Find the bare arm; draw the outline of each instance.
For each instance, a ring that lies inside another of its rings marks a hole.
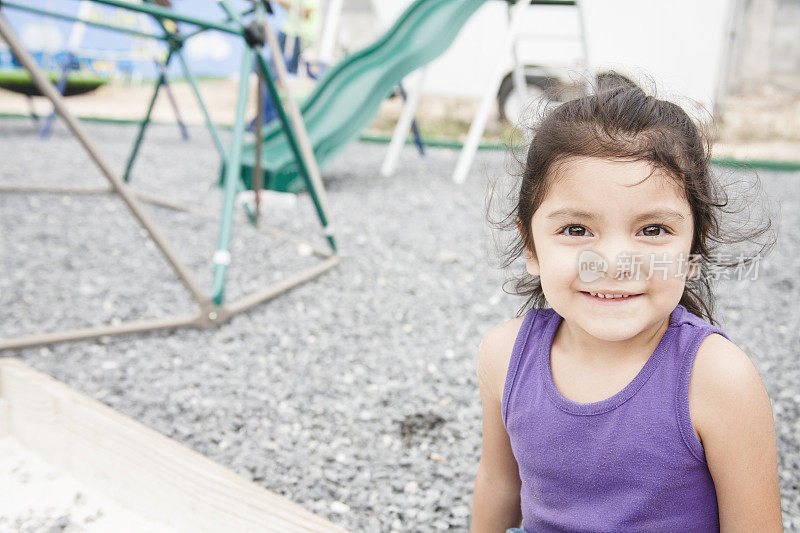
[[[776,438],[771,403],[759,374],[747,355],[734,344],[718,335],[710,335],[701,346],[695,363],[696,383],[690,386],[690,393],[695,394],[699,424],[696,428],[701,438],[710,472],[714,481],[718,502],[721,531],[725,533],[757,531],[778,533],[783,531],[778,480]]]
[[[482,341],[478,351],[477,372],[483,412],[482,452],[476,477],[473,498],[472,533],[490,533],[503,532],[508,528],[520,526],[522,519],[520,505],[520,481],[517,462],[514,458],[508,435],[501,417],[501,400],[502,388],[499,383],[504,382],[508,356],[504,351],[510,350],[508,339],[510,329],[501,325],[488,333]]]

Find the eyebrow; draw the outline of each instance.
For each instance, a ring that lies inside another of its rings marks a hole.
[[[682,214],[674,210],[666,208],[661,208],[636,215],[632,220],[637,221],[652,219],[661,219],[684,220],[685,218]],[[566,208],[553,211],[546,216],[547,219],[567,219],[571,218],[595,220],[598,218],[595,214],[576,209]]]

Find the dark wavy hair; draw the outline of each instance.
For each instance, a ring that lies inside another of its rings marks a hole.
[[[509,206],[500,220],[492,220],[490,210],[496,186],[493,182],[486,209],[487,217],[493,228],[512,232],[513,237],[500,252],[503,269],[507,268],[528,250],[536,254],[531,231],[531,218],[548,193],[555,167],[567,157],[584,156],[649,162],[654,168],[662,170],[680,185],[686,196],[694,219],[694,230],[691,248],[693,259],[700,269],[700,275],[688,276],[680,303],[689,311],[714,325],[714,297],[712,291],[714,276],[727,269],[748,267],[771,249],[777,240],[769,214],[750,228],[734,217],[729,223],[726,218],[746,211],[750,222],[753,205],[746,200],[737,208],[733,200],[746,198],[740,189],[730,198],[724,187],[712,174],[710,168],[713,120],[706,125],[697,123],[677,104],[651,96],[629,79],[612,71],[593,79],[589,93],[549,108],[540,108],[540,117],[536,124],[525,128],[524,134],[531,140],[524,160],[512,149],[517,170],[508,174],[518,179],[508,194]],[[516,315],[521,317],[529,308],[545,308],[547,303],[538,277],[524,272],[505,280],[503,291],[528,298]],[[767,237],[755,254],[738,253],[735,261],[726,261],[726,256],[718,252],[721,246],[753,241],[762,236]],[[556,94],[545,97],[555,102],[560,100]],[[760,183],[756,175],[755,188],[760,191]],[[505,290],[510,282],[512,291]]]

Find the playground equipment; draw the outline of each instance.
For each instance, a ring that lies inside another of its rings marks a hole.
[[[508,54],[512,55],[515,66],[511,76],[513,88],[517,95],[517,100],[525,103],[528,99],[527,91],[528,85],[526,72],[518,57],[518,39],[522,14],[529,5],[536,4],[543,4],[577,6],[581,22],[581,42],[583,49],[584,61],[588,57],[580,3],[573,0],[520,0],[514,5],[509,7],[508,15],[509,19],[509,29],[504,39],[497,48],[498,58]],[[453,173],[453,181],[457,183],[463,183],[466,179],[468,173],[482,137],[490,114],[493,110],[494,102],[503,81],[504,73],[501,69],[502,61],[497,61],[477,111],[471,125]]]
[[[299,0],[279,0],[272,5],[272,12],[268,20],[276,28],[281,53],[275,56],[270,56],[270,65],[274,71],[274,60],[282,60],[286,66],[287,72],[295,76],[300,76],[303,70],[310,79],[317,79],[317,76],[304,56],[304,41],[299,34],[303,33],[305,37],[311,35],[318,21],[319,1],[311,2],[313,6],[303,9],[309,13],[301,13]],[[260,111],[261,115],[262,125],[268,124],[277,117],[277,111],[265,86],[261,86],[258,93],[262,107]],[[257,118],[253,118],[247,131],[252,131]],[[317,68],[323,70],[328,66],[317,63]],[[301,63],[305,65],[305,69],[300,68]],[[287,35],[287,31],[291,31],[291,35]]]
[[[301,106],[301,111],[306,124],[316,160],[322,166],[338,153],[368,125],[383,101],[406,75],[440,55],[451,43],[464,23],[485,0],[417,0],[407,9],[387,32],[371,45],[349,56],[329,70]],[[260,159],[256,157],[256,144],[248,144],[243,148],[242,180],[249,186],[255,173],[255,164],[259,159],[265,187],[274,190],[296,192],[303,190],[305,185],[285,137],[281,135],[279,127],[273,127],[265,133]]]
[[[120,17],[87,0],[81,0],[78,6],[77,20],[72,24],[65,49],[53,55],[41,51],[33,55],[38,63],[43,66],[61,94],[67,96],[83,94],[94,90],[110,82],[110,73],[98,72],[93,65],[110,61],[122,61],[129,63],[151,57],[155,62],[157,69],[161,67],[147,39],[139,33],[149,29],[148,17],[142,14],[132,17]],[[104,18],[118,19],[131,31],[137,53],[119,50],[111,51],[96,51],[88,52],[91,58],[81,54],[88,24],[97,26]],[[33,109],[31,96],[44,96],[34,83],[29,73],[11,57],[11,61],[17,68],[0,72],[0,87],[24,94],[28,97],[31,118],[37,123],[39,118]],[[188,139],[188,132],[181,118],[179,109],[166,80],[164,84],[183,139]],[[40,131],[40,138],[46,138],[49,134],[56,114],[54,109],[45,119]],[[31,8],[30,12],[48,15],[47,11]],[[49,15],[49,18],[68,18],[60,15]],[[9,7],[14,7],[13,1]]]
[[[52,83],[59,83],[60,79],[64,80],[61,92],[63,96],[70,96],[88,93],[109,82],[107,78],[90,73],[70,72],[65,76],[61,77],[56,73],[48,73],[48,77]],[[31,75],[23,68],[0,71],[0,87],[12,91],[29,96],[41,96],[42,94],[38,88],[33,82]]]
[[[0,88],[15,92],[26,96],[30,117],[37,125],[40,118],[35,109],[32,97],[42,95],[28,71],[23,68],[0,69]],[[81,72],[62,72],[60,78],[55,72],[47,74],[52,83],[56,83],[60,93],[65,96],[70,96],[84,94],[95,90],[108,82],[108,79],[94,74]],[[40,132],[44,133],[47,123]]]
[[[166,76],[163,69],[121,178],[116,175],[95,148],[82,128],[65,107],[61,96],[43,74],[0,15],[0,34],[31,75],[36,85],[49,99],[113,187],[96,192],[113,192],[120,195],[176,272],[201,308],[198,314],[148,320],[0,340],[0,349],[125,333],[185,326],[205,327],[224,322],[233,315],[304,282],[339,263],[326,196],[318,169],[349,142],[368,124],[382,102],[405,75],[438,56],[448,47],[465,21],[485,0],[416,0],[378,41],[331,68],[302,106],[302,115],[290,92],[285,62],[274,61],[274,71],[287,96],[280,100],[263,47],[279,55],[280,46],[272,28],[264,20],[270,4],[262,0],[243,13],[234,12],[227,0],[217,0],[228,18],[222,22],[204,20],[149,3],[136,4],[123,0],[92,0],[99,4],[118,7],[155,17],[164,32],[146,35],[165,41],[169,47],[164,67],[177,57],[194,92],[223,163],[221,181],[224,197],[217,248],[213,258],[213,282],[209,294],[203,291],[140,206],[139,199],[173,208],[192,210],[171,202],[137,194],[128,187],[132,167],[150,118],[157,93]],[[257,209],[247,211],[251,221],[258,229],[258,194],[262,188],[294,192],[306,190],[312,199],[330,249],[324,249],[295,237],[323,259],[320,264],[227,305],[223,302],[226,279],[231,258],[230,247],[237,194],[253,188]],[[205,30],[221,31],[243,38],[244,46],[236,111],[230,148],[225,150],[181,51],[185,39]],[[245,111],[248,94],[248,78],[255,59],[259,84],[266,87],[278,113],[278,121],[263,135],[259,98],[254,142],[244,145]],[[77,192],[67,187],[32,188],[20,185],[0,187],[7,191]],[[27,5],[3,0],[0,7],[32,10]],[[85,22],[128,33],[132,30],[107,24]],[[196,29],[186,33],[179,31],[177,23],[193,25]],[[85,21],[59,13],[60,18]],[[49,13],[35,8],[40,15]]]
[[[263,23],[265,4],[260,2],[244,13],[235,12],[227,0],[218,1],[228,19],[223,21],[204,20],[149,3],[137,4],[121,0],[93,0],[98,3],[127,9],[155,17],[165,32],[148,34],[169,44],[167,62],[177,56],[205,114],[208,127],[225,163],[224,198],[216,251],[213,257],[213,282],[210,292],[204,292],[139,203],[143,200],[176,209],[192,209],[161,199],[143,197],[129,188],[127,178],[152,110],[152,102],[139,131],[134,149],[123,177],[118,176],[94,146],[81,125],[66,108],[62,97],[21,43],[0,12],[0,34],[19,61],[29,72],[37,87],[53,104],[60,116],[111,185],[109,189],[90,190],[65,187],[46,187],[34,188],[24,185],[4,185],[0,190],[13,192],[108,193],[118,194],[164,256],[200,307],[198,313],[157,319],[144,319],[118,324],[30,335],[0,340],[0,350],[72,340],[186,326],[206,327],[221,323],[233,316],[325,272],[339,263],[325,191],[302,118],[291,95],[278,108],[280,125],[299,173],[305,181],[327,239],[328,250],[300,238],[277,232],[281,236],[305,244],[323,261],[230,303],[223,302],[228,267],[231,262],[230,248],[236,194],[244,188],[241,179],[241,152],[245,121],[245,109],[248,96],[248,78],[255,59],[259,75],[277,103],[277,91],[262,50],[265,45],[277,51],[277,39],[269,25]],[[181,47],[188,36],[211,29],[239,36],[245,43],[231,144],[227,150],[223,147],[214,124],[209,117],[193,77],[181,55]],[[167,31],[165,26],[169,21],[187,23],[197,28],[188,34]],[[276,62],[277,77],[288,92],[285,68],[282,62]],[[0,8],[31,9],[23,4],[3,0]],[[276,234],[275,230],[262,225],[253,216],[251,220],[261,232]],[[102,27],[127,32],[126,28],[97,23]],[[246,15],[253,15],[248,24],[243,20]],[[256,138],[260,139],[261,131],[257,127]]]
[[[498,32],[496,39],[480,39],[480,47],[495,50],[492,62],[488,65],[489,79],[482,93],[481,106],[473,119],[469,138],[462,148],[457,173],[466,175],[479,144],[489,115],[494,112],[494,99],[497,98],[502,119],[507,119],[516,125],[518,112],[534,98],[542,98],[544,89],[552,85],[566,88],[570,82],[558,76],[558,68],[550,71],[530,65],[524,65],[519,52],[520,38],[519,27],[524,19],[531,20],[523,16],[529,5],[546,6],[575,6],[576,2],[572,0],[519,0],[506,2],[507,31]],[[406,143],[414,114],[424,88],[431,78],[436,79],[436,72],[430,73],[431,65],[425,65],[417,73],[416,79],[410,80],[407,100],[394,131],[380,171],[381,175],[388,178],[395,172],[402,149]],[[585,52],[585,43],[581,34],[581,45]],[[461,49],[459,53],[463,55],[468,53]],[[491,8],[501,8],[497,5]]]
[[[316,80],[329,69],[331,52],[333,44],[332,37],[336,30],[342,7],[341,0],[328,2],[325,17],[325,24],[320,39],[324,48],[319,50],[319,56],[313,69],[306,56],[307,48],[303,45],[306,41],[311,40],[316,23],[301,20],[300,9],[303,5],[303,17],[315,19],[319,8],[318,1],[310,1],[305,5],[302,0],[283,0],[279,3],[287,13],[279,17],[276,9],[276,25],[282,27],[278,34],[284,61],[290,73],[299,76],[304,72],[311,80]],[[261,93],[263,100],[263,123],[267,124],[278,115],[265,88]],[[412,119],[411,128],[420,155],[425,155],[424,145],[416,121]],[[401,82],[397,83],[397,93],[406,102],[408,97]],[[395,22],[396,15],[389,21],[382,21],[387,29]],[[282,26],[291,23],[291,17],[295,17],[295,22],[288,28]],[[287,36],[284,31],[292,31],[292,37]],[[305,33],[302,41],[297,33]],[[250,130],[255,122],[255,118],[251,123]],[[305,65],[304,69],[299,68],[301,64]],[[304,21],[306,28],[302,32]],[[271,62],[276,59],[271,57]]]

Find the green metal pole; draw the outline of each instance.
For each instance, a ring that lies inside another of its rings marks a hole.
[[[189,68],[182,53],[182,47],[188,36],[183,36],[177,33],[171,33],[166,27],[162,18],[154,17],[166,34],[172,36],[171,53],[175,53],[178,57],[185,76],[189,82],[204,116],[208,128],[221,158],[225,160],[225,150],[220,138],[217,128],[211,119],[210,115],[204,103],[195,79]],[[145,1],[150,5],[150,0]],[[204,32],[207,28],[202,29]]]
[[[208,28],[200,28],[196,30],[189,33],[184,36],[184,39],[188,39],[198,34],[208,30]],[[252,7],[240,13],[240,17],[243,17],[252,13],[257,9]],[[228,16],[225,22],[230,22],[234,18]]]
[[[136,139],[132,150],[127,162],[123,176],[123,182],[130,182],[130,173],[143,139],[145,130],[150,122],[152,113],[160,88],[164,84],[166,77],[166,67],[160,74],[158,78],[145,116],[140,125]],[[164,63],[167,68],[170,62],[173,52],[171,48]]]
[[[228,4],[227,0],[217,0],[218,6],[224,10],[229,20],[231,20],[241,25],[242,23],[242,17]]]
[[[286,135],[297,164],[316,209],[331,249],[336,251],[336,244],[323,206],[311,177],[300,147],[296,133],[282,104],[266,61],[261,52],[256,50],[256,56],[260,70],[269,91],[283,129]],[[232,8],[227,0],[218,0],[220,7],[237,23],[242,24],[241,18],[236,11]],[[275,41],[272,52],[274,56],[281,57]],[[270,27],[265,27],[268,38],[270,34]],[[313,150],[309,148],[310,157],[314,157]]]
[[[243,206],[246,215],[253,226],[257,226],[258,222],[256,213],[246,202]],[[242,192],[248,191],[241,177],[237,182],[237,195]]]
[[[222,159],[226,158],[225,150],[217,128],[212,119],[199,91],[196,80],[188,67],[181,50],[177,50],[176,53],[181,65],[185,76],[189,82],[196,97],[198,103],[202,111],[208,128],[218,151]]]
[[[87,25],[121,32],[137,36],[162,40],[166,40],[166,36],[151,33],[109,24],[87,20],[74,16],[29,6],[13,2],[2,0],[0,6],[11,8],[36,14],[68,21],[76,22],[80,22]]]
[[[216,251],[214,255],[214,267],[211,297],[215,304],[222,305],[226,279],[227,268],[230,261],[230,243],[232,234],[233,220],[238,181],[240,181],[242,142],[249,85],[249,76],[252,70],[253,56],[253,51],[248,45],[243,52],[236,112],[232,135],[232,139],[226,162],[224,181],[224,196],[222,216]]]
[[[310,194],[321,223],[324,227],[328,227],[328,221],[314,186],[309,176],[308,170],[302,155],[295,133],[281,102],[280,97],[270,74],[266,60],[261,53],[257,53],[257,60],[272,100],[275,104],[275,108],[278,114],[281,125],[286,136],[299,169],[299,173],[306,183],[306,187]],[[327,239],[333,250],[336,250],[335,242],[332,235],[326,235]]]
[[[97,3],[110,6],[128,9],[132,11],[144,13],[157,17],[169,19],[178,22],[185,22],[197,26],[220,31],[244,37],[244,31],[239,27],[233,26],[223,23],[216,22],[191,16],[176,12],[171,9],[149,4],[135,4],[131,2],[120,0],[91,0]]]

